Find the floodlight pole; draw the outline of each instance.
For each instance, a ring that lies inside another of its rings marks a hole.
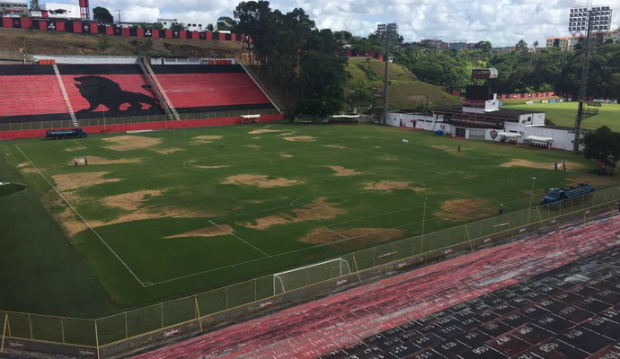
[[[592,22],[592,9],[588,9],[588,26],[586,31],[585,46],[585,58],[582,73],[580,89],[578,110],[575,123],[575,137],[573,143],[573,154],[579,154],[581,124],[583,117],[583,112],[584,102],[587,95],[587,85],[589,68],[590,50],[590,45]]]
[[[383,125],[387,125],[388,115],[388,82],[389,56],[390,34],[390,27],[388,23],[386,30],[385,37],[385,55],[384,62],[385,60],[384,83],[384,114]]]

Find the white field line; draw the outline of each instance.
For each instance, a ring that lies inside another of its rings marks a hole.
[[[121,258],[107,243],[83,217],[70,203],[62,194],[48,179],[34,164],[16,144],[15,146],[20,152],[45,180],[54,190],[62,199],[74,212],[84,223],[98,238],[108,249],[123,265],[140,284],[141,286],[145,287],[145,285],[139,278],[131,269]]]
[[[72,141],[81,147],[85,149],[89,149],[87,147],[79,143],[75,140],[72,140]]]
[[[385,229],[352,237],[347,237],[340,240],[319,244],[310,247],[298,249],[269,256],[269,258],[258,258],[246,261],[211,269],[181,276],[154,283],[151,285],[156,285],[163,284],[179,280],[214,272],[221,270],[255,262],[287,255],[290,254],[336,244],[348,241],[373,234],[414,224],[419,222],[412,222],[399,226]],[[211,220],[210,222],[216,225]],[[401,240],[407,238],[400,238]]]
[[[226,233],[233,236],[252,248],[261,253],[268,258],[271,256],[269,255],[260,249],[246,241],[240,237],[229,231],[228,231],[219,225],[214,222],[210,220],[209,223],[219,228]]]
[[[322,227],[322,228],[339,236],[342,238],[346,239],[350,239],[350,238],[340,233],[326,227]]]

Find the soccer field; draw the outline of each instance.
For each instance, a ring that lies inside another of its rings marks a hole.
[[[0,308],[27,310],[17,303],[33,303],[55,291],[54,305],[66,308],[40,307],[39,311],[68,314],[86,310],[75,307],[77,299],[61,300],[80,289],[86,302],[89,295],[99,299],[91,310],[136,305],[208,289],[333,258],[360,249],[421,233],[424,213],[425,233],[495,215],[500,202],[508,212],[528,207],[534,178],[533,202],[538,203],[546,188],[587,181],[603,188],[617,182],[613,179],[589,175],[590,163],[567,152],[541,150],[437,136],[430,132],[365,125],[356,126],[275,124],[238,126],[110,135],[95,135],[85,139],[56,141],[26,140],[0,143],[4,159],[20,172],[7,180],[27,184],[28,191],[0,198],[0,203],[17,203],[33,195],[41,199],[12,207],[10,213],[0,210],[0,216],[13,218],[2,225],[9,235],[1,240],[13,251],[0,253],[0,260],[10,264],[3,267],[0,282],[6,288],[21,294],[0,300]],[[59,274],[53,288],[39,279],[47,266],[74,279]],[[91,272],[112,302],[103,299],[89,272]],[[567,171],[553,171],[553,163],[566,161]],[[32,263],[45,249],[48,255],[41,263]],[[80,160],[80,166],[73,166],[74,156]],[[409,139],[409,145],[400,144],[403,138]],[[56,231],[67,241],[59,241]]]
[[[559,103],[539,103],[531,105],[514,105],[506,106],[507,109],[515,109],[541,111],[546,112],[546,118],[551,120],[555,125],[569,127],[574,127],[578,106],[578,102],[563,102]],[[582,127],[588,129],[596,129],[604,125],[608,126],[613,131],[620,132],[620,105],[612,104],[602,104],[597,115],[583,120]]]

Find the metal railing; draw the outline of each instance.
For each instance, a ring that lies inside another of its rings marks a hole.
[[[72,318],[6,311],[0,311],[0,343],[4,344],[6,339],[17,339],[48,342],[103,350],[108,347],[127,344],[131,347],[152,342],[154,333],[161,339],[161,333],[183,326],[195,331],[202,331],[222,322],[229,322],[243,315],[247,315],[252,310],[235,311],[235,308],[252,305],[255,311],[283,296],[302,291],[317,295],[326,281],[340,278],[314,278],[304,271],[305,280],[295,281],[296,286],[288,288],[276,287],[273,274],[226,286],[213,290],[97,319]],[[538,231],[558,230],[565,224],[580,224],[605,215],[616,216],[620,196],[620,186],[597,191],[582,197],[524,209],[426,234],[399,240],[351,253],[338,257],[350,263],[350,271],[342,276],[356,281],[386,273],[397,268],[439,260],[463,252],[469,252],[482,247],[526,237],[535,238]]]
[[[101,126],[127,124],[143,123],[167,121],[166,115],[129,116],[127,117],[107,117],[102,113],[101,117],[86,119],[78,119],[80,126]],[[199,113],[194,113],[178,114],[181,120],[209,119],[216,118],[224,118],[237,117],[242,115],[265,114],[278,114],[279,112],[274,108],[270,109],[256,109]],[[0,131],[16,131],[63,128],[73,127],[72,121],[68,119],[63,120],[59,120],[35,122],[0,124]]]

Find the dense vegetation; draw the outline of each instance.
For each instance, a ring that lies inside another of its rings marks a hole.
[[[481,41],[471,50],[460,51],[454,50],[439,50],[427,47],[422,44],[407,46],[395,44],[391,51],[396,62],[405,66],[413,72],[420,80],[451,89],[462,90],[469,81],[470,69],[476,67],[496,67],[499,72],[499,78],[495,84],[495,90],[499,93],[514,93],[544,91],[558,91],[574,95],[578,94],[585,51],[580,48],[573,52],[568,52],[553,48],[547,49],[538,53],[528,52],[526,43],[521,41],[515,45],[514,51],[492,52],[492,44],[487,41]],[[591,54],[590,78],[588,84],[588,96],[603,98],[620,98],[620,44],[606,43],[593,46]],[[339,32],[338,38],[348,42],[356,49],[381,51],[381,43],[373,33],[367,37],[356,37],[346,32]]]
[[[312,112],[318,115],[327,115],[340,110],[344,104],[344,88],[347,78],[346,68],[347,60],[340,52],[340,47],[330,29],[319,30],[303,9],[297,8],[286,14],[270,8],[267,1],[240,2],[234,12],[235,24],[231,26],[234,30],[251,36],[253,40],[253,52],[259,63],[265,67],[271,79],[283,88],[285,101],[288,106],[287,112]]]

